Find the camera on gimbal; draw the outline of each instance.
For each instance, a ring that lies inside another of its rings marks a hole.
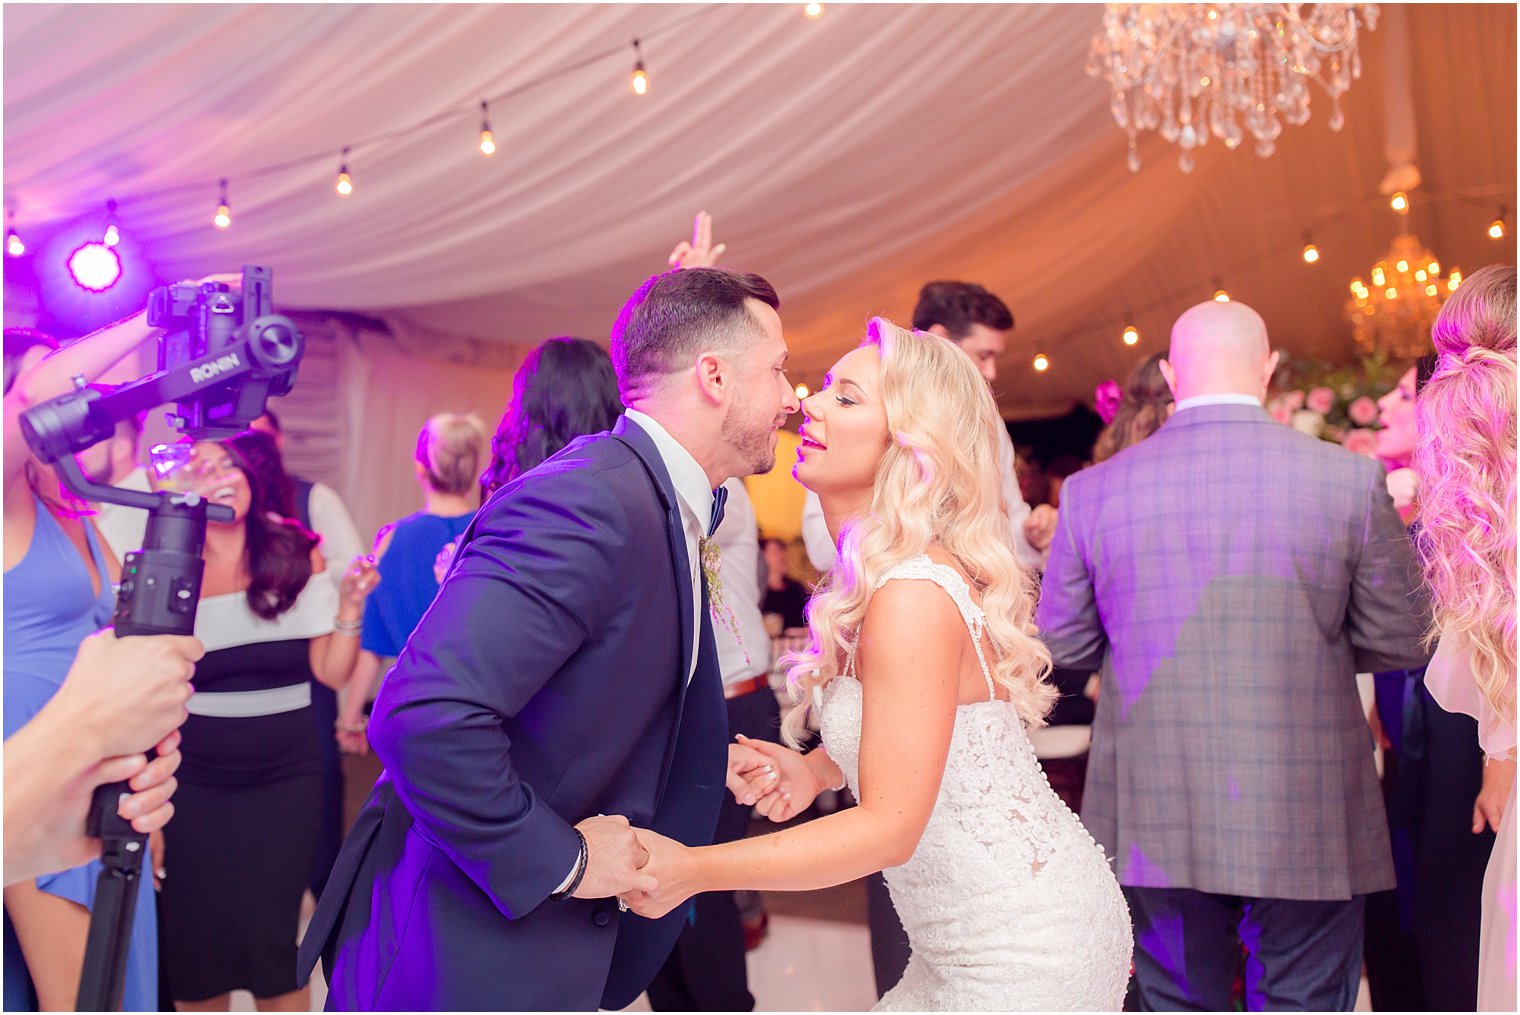
[[[143,548],[125,553],[113,620],[116,635],[193,635],[203,569],[202,553],[208,520],[233,521],[232,509],[210,504],[193,491],[143,492],[96,484],[85,476],[73,455],[112,435],[119,421],[172,401],[171,425],[193,438],[212,440],[235,435],[264,413],[267,399],[291,391],[304,342],[293,322],[272,312],[272,272],[264,267],[244,266],[239,292],[220,282],[172,285],[151,291],[146,323],[167,330],[158,345],[158,371],[105,394],[76,377],[74,390],[26,410],[20,427],[33,452],[43,461],[55,464],[64,482],[81,498],[149,510]],[[129,935],[146,840],[116,813],[125,782],[98,787],[85,827],[102,841],[102,862],[87,941],[78,1002],[81,1011],[120,1009]]]

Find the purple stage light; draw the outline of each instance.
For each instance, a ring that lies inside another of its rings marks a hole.
[[[111,248],[97,240],[83,244],[72,252],[67,261],[68,270],[75,284],[91,292],[104,292],[116,284],[122,275],[122,265],[119,255]]]

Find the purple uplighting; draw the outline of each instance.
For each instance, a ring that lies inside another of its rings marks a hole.
[[[76,285],[93,292],[104,292],[116,284],[122,275],[121,259],[114,250],[100,242],[88,242],[73,250],[67,261],[69,273]]]

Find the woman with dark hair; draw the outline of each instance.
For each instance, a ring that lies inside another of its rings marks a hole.
[[[500,486],[539,465],[577,437],[610,429],[623,409],[610,357],[604,348],[586,339],[565,336],[547,339],[530,353],[515,375],[512,398],[491,441],[491,461],[480,478],[482,504]]]
[[[27,329],[4,330],[4,733],[8,738],[37,714],[57,692],[83,639],[109,624],[114,605],[112,586],[119,573],[117,562],[100,535],[88,505],[63,486],[55,469],[34,456],[21,433],[20,416],[30,407],[73,390],[76,376],[92,382],[156,333],[140,314],[62,347],[48,335]],[[4,889],[5,917],[4,1010],[74,1009],[99,864],[95,863],[12,885]],[[144,878],[130,933],[123,1001],[125,1010],[158,1010],[157,923],[149,876]],[[167,739],[160,752],[173,752]]]
[[[1165,358],[1165,353],[1157,352],[1136,364],[1128,376],[1116,414],[1097,439],[1092,455],[1093,464],[1101,462],[1156,432],[1169,416],[1175,398],[1160,371],[1159,365]]]
[[[336,689],[346,683],[356,661],[364,600],[379,579],[370,560],[358,556],[340,581],[326,570],[313,533],[270,510],[269,493],[235,440],[225,443],[195,442],[177,484],[235,512],[233,521],[208,524],[196,633],[208,650],[198,665],[186,723],[176,818],[167,829],[161,894],[168,987],[180,1010],[228,1010],[231,990],[249,989],[261,1010],[308,1010],[310,996],[296,984],[296,944],[301,899],[311,873],[322,800],[317,735],[310,713],[312,678]]]

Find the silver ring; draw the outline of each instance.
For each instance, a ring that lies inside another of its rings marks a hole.
[[[620,912],[627,912],[629,909],[628,903],[622,898],[620,896],[617,900],[618,906]]]

